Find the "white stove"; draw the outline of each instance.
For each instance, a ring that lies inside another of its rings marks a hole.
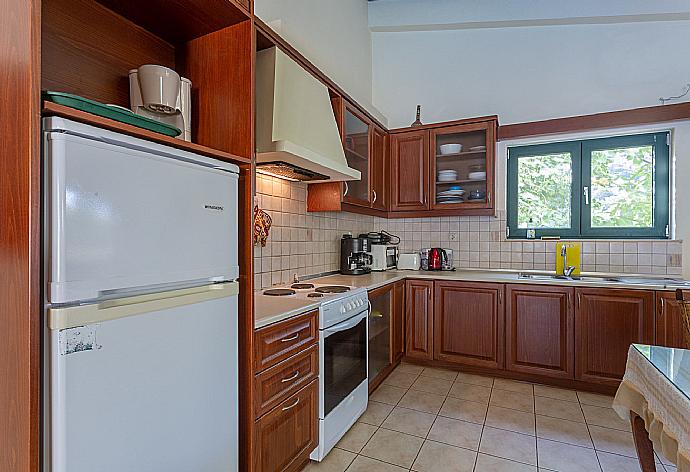
[[[265,290],[263,296],[283,297],[312,302],[320,301],[319,314],[319,445],[311,454],[311,459],[321,461],[364,412],[368,403],[368,318],[370,306],[366,289],[346,286],[304,283],[295,283],[290,286]]]

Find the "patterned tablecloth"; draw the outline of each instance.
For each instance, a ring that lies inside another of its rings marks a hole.
[[[674,349],[655,346],[632,345],[629,350],[625,375],[614,400],[613,407],[621,418],[629,420],[631,410],[640,416],[644,421],[655,450],[677,465],[679,472],[690,472],[690,350]]]

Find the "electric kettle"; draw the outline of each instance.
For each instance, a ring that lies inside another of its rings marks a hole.
[[[447,263],[447,254],[445,250],[441,248],[430,248],[428,255],[428,270],[436,270],[441,271]]]

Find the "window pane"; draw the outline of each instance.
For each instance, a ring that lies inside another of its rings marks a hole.
[[[518,158],[518,228],[527,228],[531,217],[535,228],[571,228],[571,220],[572,157],[568,152],[542,155],[522,157]]]
[[[618,149],[599,150],[591,152],[591,227],[600,227],[652,228],[653,224],[654,190],[654,159],[653,146],[630,147]]]

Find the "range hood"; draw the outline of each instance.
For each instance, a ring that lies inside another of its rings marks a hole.
[[[312,182],[358,180],[362,177],[359,171],[348,166],[340,135],[332,108],[328,88],[276,47],[257,52],[256,65],[256,120],[257,172],[287,179]]]

